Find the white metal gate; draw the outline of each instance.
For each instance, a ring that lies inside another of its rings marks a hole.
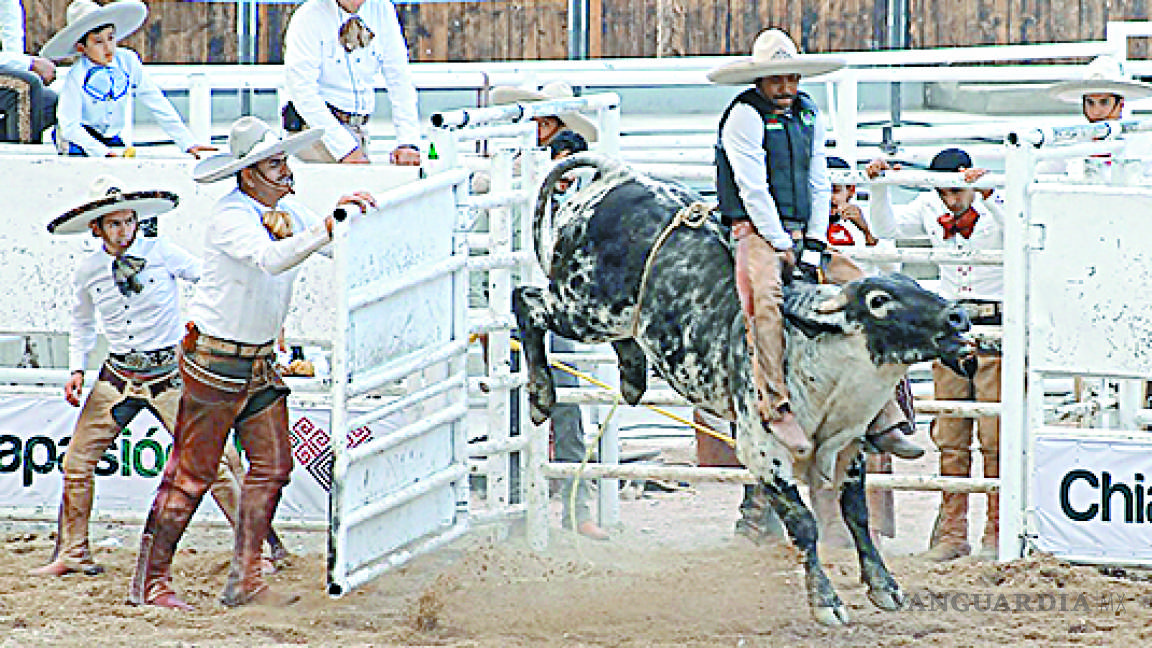
[[[332,419],[334,462],[331,494],[328,575],[329,594],[339,596],[423,551],[439,546],[463,533],[468,525],[467,441],[464,429],[467,412],[465,358],[468,343],[466,288],[467,245],[457,226],[464,170],[451,170],[376,197],[379,208],[336,227],[334,289],[337,295],[337,317],[332,364]],[[356,431],[372,421],[398,415],[405,418],[402,426],[387,436],[359,444]]]

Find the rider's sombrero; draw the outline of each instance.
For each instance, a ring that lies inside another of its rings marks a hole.
[[[47,226],[50,233],[59,235],[80,233],[89,231],[89,224],[95,220],[110,213],[123,210],[133,210],[139,220],[172,211],[180,201],[176,194],[168,191],[124,191],[122,182],[111,176],[103,175],[96,178],[89,187],[86,202],[53,219]]]
[[[797,74],[806,77],[810,77],[828,73],[843,68],[847,64],[844,59],[823,55],[800,54],[793,40],[784,32],[778,29],[768,29],[760,33],[753,44],[751,56],[746,56],[713,69],[706,76],[713,83],[725,85],[741,85],[755,82],[759,78],[776,75]]]

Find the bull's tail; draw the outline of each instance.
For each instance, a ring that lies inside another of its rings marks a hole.
[[[562,159],[554,166],[544,179],[539,191],[532,226],[535,250],[538,261],[547,274],[549,273],[551,248],[556,236],[553,214],[555,189],[558,181],[566,174],[577,168],[596,168],[600,175],[621,174],[634,175],[632,171],[619,160],[598,154],[583,153]]]

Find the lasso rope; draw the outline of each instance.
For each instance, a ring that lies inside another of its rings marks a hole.
[[[636,305],[634,310],[630,328],[631,335],[636,338],[641,310],[651,269],[657,253],[673,231],[682,225],[695,229],[701,227],[707,220],[716,205],[700,202],[693,202],[680,210],[660,234],[649,251],[645,263],[636,299]]]

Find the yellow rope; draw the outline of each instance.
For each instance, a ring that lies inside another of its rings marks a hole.
[[[732,437],[715,431],[707,427],[686,419],[660,407],[648,404],[643,404],[647,409],[688,426],[699,432],[717,439],[727,444],[731,447],[735,447],[735,441]],[[550,360],[550,366],[564,372],[593,384],[612,393],[614,397],[619,397],[619,392],[600,380],[563,363],[555,360]],[[522,346],[518,340],[510,340],[512,350],[522,351]],[[470,342],[475,340],[478,336],[474,335],[470,337]]]
[[[660,234],[649,251],[645,263],[636,299],[636,303],[630,327],[631,335],[636,336],[640,315],[649,275],[657,253],[667,239],[675,229],[682,225],[695,229],[701,227],[706,221],[715,206],[701,202],[693,202],[680,210]]]

